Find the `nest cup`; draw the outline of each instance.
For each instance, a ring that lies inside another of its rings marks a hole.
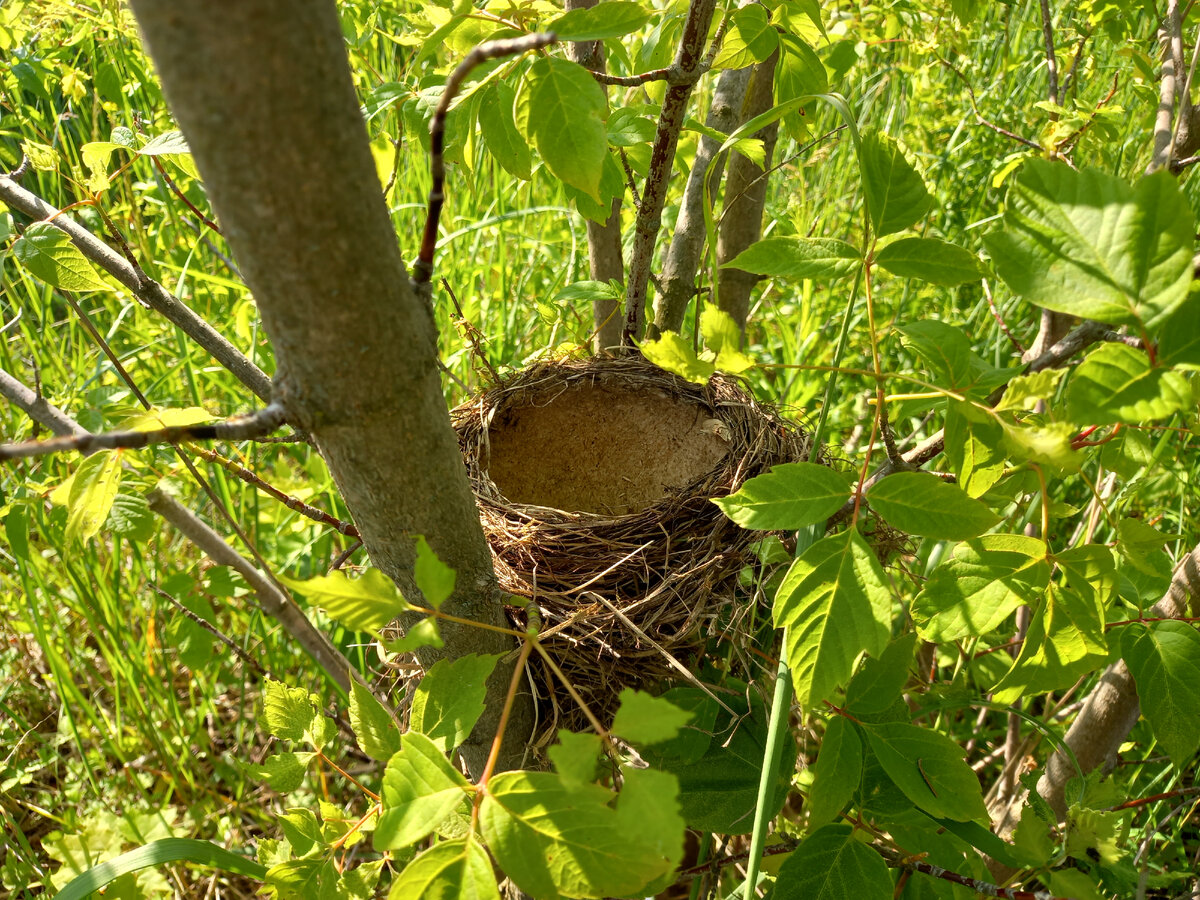
[[[451,412],[502,590],[536,604],[541,613],[541,643],[588,706],[603,722],[611,721],[620,689],[682,679],[695,668],[711,626],[728,614],[738,570],[747,563],[751,543],[762,535],[736,527],[710,500],[735,492],[745,481],[782,462],[807,459],[810,441],[803,431],[760,403],[735,379],[717,374],[704,385],[692,384],[639,358],[539,363],[512,376]],[[586,718],[546,662],[535,654],[530,660],[544,739],[549,740],[557,727],[586,728]],[[512,622],[523,630],[527,614],[521,600],[510,607]]]

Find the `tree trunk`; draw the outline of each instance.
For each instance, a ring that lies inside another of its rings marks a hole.
[[[588,243],[590,278],[595,281],[624,283],[624,264],[622,252],[621,201],[619,197],[613,201],[610,216],[603,224],[588,219],[586,223]],[[619,301],[614,298],[593,300],[593,351],[599,355],[620,347],[623,319]],[[605,58],[602,40],[569,43],[567,52],[572,60],[593,71],[605,72]],[[594,7],[599,0],[566,0],[565,9],[570,10]]]
[[[294,424],[312,434],[359,528],[372,562],[395,580],[407,597],[420,600],[413,576],[416,536],[424,535],[435,552],[458,573],[455,591],[443,611],[496,626],[506,624],[489,554],[441,390],[433,313],[412,289],[381,192],[351,80],[335,3],[273,0],[134,0],[132,5],[178,121],[188,139],[213,206],[259,308],[277,357],[275,392]],[[420,654],[426,664],[441,656],[510,651],[512,640],[495,631],[443,624],[444,650]],[[500,665],[490,684],[487,711],[462,752],[473,774],[481,770],[513,668]],[[526,696],[511,719],[502,764],[516,765],[531,727],[531,708]]]
[[[720,147],[720,140],[701,135],[696,155],[684,189],[670,247],[665,258],[662,275],[663,291],[656,298],[654,305],[654,320],[647,330],[647,338],[655,339],[665,331],[679,332],[682,328],[687,308],[696,293],[697,279],[706,237],[704,218],[705,173]],[[741,69],[725,69],[718,77],[705,124],[709,127],[727,134],[736,129],[751,72],[751,66]],[[723,160],[718,160],[708,180],[709,201],[715,201],[724,168]]]
[[[729,172],[725,189],[725,200],[718,240],[718,263],[722,265],[732,259],[760,238],[768,179],[764,175],[771,166],[779,123],[772,123],[752,136],[764,141],[764,164],[760,166],[741,154],[733,153],[729,162]],[[759,276],[741,270],[720,268],[717,273],[719,308],[730,314],[745,337],[750,297]],[[777,51],[763,62],[754,66],[746,93],[742,121],[746,122],[772,108],[774,95],[774,75],[779,56]]]

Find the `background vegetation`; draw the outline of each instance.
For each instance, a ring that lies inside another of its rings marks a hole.
[[[8,542],[0,551],[0,809],[5,829],[0,885],[15,897],[34,897],[113,855],[164,837],[204,838],[235,851],[259,843],[262,863],[282,862],[281,828],[297,857],[303,839],[278,817],[284,807],[320,810],[328,852],[365,881],[338,889],[368,896],[379,868],[367,846],[348,839],[382,768],[345,742],[343,757],[317,756],[303,781],[272,791],[267,766],[280,723],[260,724],[264,673],[345,710],[345,701],[289,636],[247,600],[251,588],[231,567],[213,564],[152,516],[145,493],[161,481],[194,509],[203,498],[170,447],[125,453],[111,510],[97,522],[69,496],[82,459],[71,454],[8,462],[0,473],[0,506]],[[861,129],[901,139],[934,199],[916,231],[984,254],[983,235],[996,229],[1021,161],[1067,155],[1073,164],[1135,181],[1150,163],[1161,81],[1155,4],[1084,2],[1051,10],[1058,102],[1050,102],[1042,4],[902,1],[884,4],[824,4],[823,31],[799,25]],[[13,1],[0,8],[0,170],[30,161],[21,185],[102,235],[117,233],[146,271],[228,335],[267,373],[274,356],[184,147],[151,142],[175,128],[130,13],[120,2]],[[923,321],[952,326],[984,367],[1010,368],[1037,339],[1040,310],[994,274],[949,287],[873,269],[872,308],[847,302],[851,278],[765,278],[755,291],[743,348],[756,365],[743,373],[757,394],[810,422],[823,413],[830,450],[864,472],[884,458],[873,434],[876,371],[887,373],[888,412],[903,451],[941,426],[946,392],[929,349],[951,339],[900,330]],[[502,372],[539,358],[583,353],[594,329],[581,197],[532,158],[529,179],[518,178],[480,143],[478,93],[450,114],[447,137],[448,186],[434,295],[447,402],[457,404],[489,377],[467,335],[482,335],[482,353]],[[154,408],[178,410],[168,423],[247,412],[245,390],[201,349],[110,280],[64,292],[15,251],[29,217],[0,211],[2,275],[0,365],[92,431],[134,427],[145,411],[122,369]],[[1060,466],[1061,441],[1033,466],[1016,463],[990,500],[1017,535],[1026,527],[1061,550],[1089,543],[1117,548],[1107,622],[1135,620],[1168,589],[1173,565],[1195,547],[1196,407],[1189,395],[1167,412],[1069,437],[1080,464]],[[1051,845],[1043,827],[1011,867],[1058,896],[1193,896],[1200,849],[1193,764],[1200,711],[1180,706],[1183,735],[1167,742],[1141,721],[1109,781],[1078,786],[1088,797]],[[428,38],[453,15],[449,6],[341,2],[342,28],[392,220],[406,253],[415,252],[430,186],[427,121],[451,67],[503,20],[539,24],[561,12],[545,2],[490,4],[441,41]],[[354,538],[308,518],[237,475],[244,467],[293,500],[350,519],[320,457],[304,443],[221,444],[195,463],[271,569],[297,581],[323,574],[348,553],[348,570],[367,564]],[[942,642],[927,662],[927,725],[957,742],[994,804],[1014,797],[1015,779],[1042,764],[1050,750],[1002,705],[967,701],[996,685],[1013,659],[1016,624]],[[863,240],[866,203],[855,144],[835,109],[815,102],[782,122],[763,224],[764,236]],[[901,862],[917,852],[963,876],[1004,881],[970,860],[971,837],[872,827],[865,816],[850,820]],[[1022,714],[1059,735],[1121,644],[1119,634],[1064,684],[1031,685]],[[254,882],[203,869],[165,866],[122,878],[119,896],[252,894]],[[607,47],[630,73],[667,64],[674,49],[674,4],[662,4],[644,27]],[[891,567],[888,583],[907,609],[953,543],[927,537]],[[826,728],[844,718],[808,708],[798,727],[797,795],[807,795]],[[687,883],[695,895],[723,896],[738,885],[741,844],[706,842],[704,851],[729,863]],[[306,612],[364,673],[381,668],[375,646],[313,605]],[[894,890],[908,897],[968,891],[897,863]],[[0,431],[9,442],[43,435],[16,406],[0,405]],[[787,851],[815,825],[789,806],[774,840]],[[635,121],[624,157],[635,176],[647,170],[650,144]],[[612,88],[614,105],[653,106],[655,90]],[[1063,404],[1063,384],[1031,386],[1027,398]],[[686,168],[700,133],[685,129],[676,155]],[[100,163],[83,149],[100,141],[121,145]],[[691,113],[699,119],[713,86],[702,79]],[[669,231],[680,197],[673,183],[664,214]],[[689,344],[698,329],[693,305],[681,331]],[[840,362],[833,355],[844,327],[851,339]],[[1180,178],[1187,204],[1196,207],[1185,167]],[[824,391],[833,365],[843,370],[834,392]],[[627,202],[623,233],[632,235],[633,211]],[[893,631],[913,633],[907,611]]]

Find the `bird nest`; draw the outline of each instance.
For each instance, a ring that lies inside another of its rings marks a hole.
[[[451,413],[502,589],[520,599],[509,606],[513,624],[526,628],[528,600],[540,610],[542,646],[590,709],[604,721],[611,717],[620,688],[688,678],[713,625],[728,615],[738,572],[750,559],[750,545],[763,535],[738,528],[712,503],[778,463],[807,459],[811,443],[803,431],[755,400],[738,380],[718,374],[703,385],[692,384],[639,358],[544,362],[511,376]],[[585,726],[579,707],[543,658],[530,660],[545,738],[558,726]]]

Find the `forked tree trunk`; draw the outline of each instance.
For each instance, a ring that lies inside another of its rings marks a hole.
[[[411,288],[373,164],[351,79],[335,3],[280,0],[135,0],[132,4],[173,110],[189,142],[213,206],[257,302],[277,358],[275,389],[292,422],[312,434],[359,528],[372,562],[395,580],[407,597],[419,598],[413,577],[416,537],[423,534],[439,557],[458,572],[456,589],[442,610],[496,626],[505,620],[486,544],[440,386],[434,316]],[[506,635],[477,628],[443,625],[444,651],[422,654],[422,660],[473,653],[504,653],[514,647]],[[470,768],[478,774],[486,756],[512,668],[500,665],[489,686],[487,712],[463,751]],[[531,727],[531,707],[526,697],[510,722],[504,764],[517,764]]]

